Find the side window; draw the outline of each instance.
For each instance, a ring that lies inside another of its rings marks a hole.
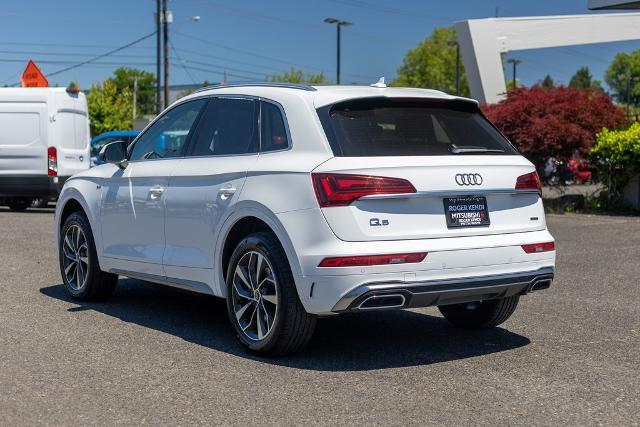
[[[283,115],[279,107],[272,103],[268,102],[262,102],[261,115],[261,151],[264,152],[284,149],[288,148],[289,144],[285,125]]]
[[[228,155],[254,153],[258,152],[258,128],[257,124],[258,106],[257,101],[249,99],[219,98],[212,98],[207,105],[193,138],[194,141],[189,155],[194,156]]]
[[[131,151],[130,160],[143,160],[176,157],[181,155],[182,149],[196,120],[200,111],[206,102],[203,98],[181,104],[167,112],[150,127],[136,142]]]

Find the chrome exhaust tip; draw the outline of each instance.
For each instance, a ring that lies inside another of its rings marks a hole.
[[[400,308],[404,306],[406,302],[405,296],[401,294],[383,294],[379,295],[372,295],[363,300],[357,307],[357,310],[370,310],[385,309]]]
[[[541,279],[543,280],[539,280],[532,284],[529,290],[529,292],[537,291],[547,289],[551,286],[552,280],[550,279]]]

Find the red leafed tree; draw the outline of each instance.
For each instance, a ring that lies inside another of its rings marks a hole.
[[[506,99],[497,104],[483,106],[483,110],[489,119],[505,134],[521,153],[539,167],[548,156],[562,157],[570,157],[576,150],[584,156],[595,143],[595,135],[604,128],[614,128],[626,124],[627,120],[621,109],[613,104],[612,98],[600,90],[594,89],[578,89],[561,86],[553,88],[534,87],[530,88],[519,88],[509,91]]]

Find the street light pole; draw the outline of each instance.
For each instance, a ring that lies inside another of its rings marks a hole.
[[[156,114],[160,113],[162,109],[161,92],[161,15],[162,11],[161,6],[161,0],[156,0],[156,40],[157,44],[156,49],[157,60],[156,69]]]
[[[340,50],[341,44],[341,25],[336,25],[337,31],[337,39],[336,37],[337,44],[336,53],[337,51],[336,66],[336,82],[339,86],[340,82],[340,66],[341,54]]]
[[[337,40],[336,38],[337,45],[336,52],[337,56],[336,65],[336,84],[340,84],[340,76],[341,54],[341,27],[348,26],[352,25],[352,23],[347,21],[335,19],[336,18],[326,18],[323,22],[330,24],[335,24],[337,29]]]
[[[517,65],[521,63],[522,61],[523,60],[514,59],[510,59],[506,61],[511,64],[512,64],[512,74],[513,72],[512,77],[513,77],[512,81],[513,89],[517,88],[517,84],[516,75]]]
[[[162,7],[163,29],[163,40],[164,78],[164,107],[166,108],[169,104],[169,36],[168,34],[169,28],[170,13],[168,13],[168,0],[162,0]]]

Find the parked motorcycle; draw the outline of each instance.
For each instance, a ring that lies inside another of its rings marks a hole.
[[[565,186],[574,184],[576,179],[576,175],[569,166],[567,161],[561,160],[554,157],[549,157],[545,162],[542,172],[542,179],[544,183],[550,186],[565,185]]]
[[[587,160],[581,159],[572,159],[567,162],[567,166],[569,170],[573,173],[575,183],[584,184],[593,183],[593,178],[592,165]]]

